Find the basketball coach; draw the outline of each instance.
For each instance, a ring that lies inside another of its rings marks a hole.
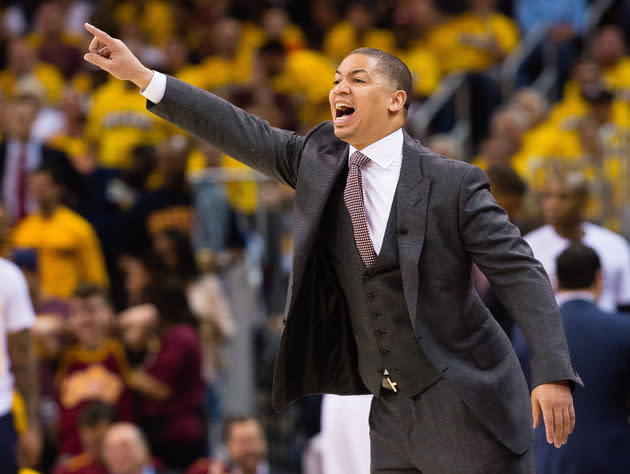
[[[281,130],[211,94],[144,67],[123,42],[86,23],[87,30],[95,36],[84,59],[120,79],[133,81],[148,100],[149,110],[201,138],[253,168],[295,189],[293,268],[287,300],[285,326],[274,374],[273,403],[280,411],[299,396],[312,393],[358,394],[371,392],[375,397],[370,411],[371,469],[372,473],[477,474],[532,473],[532,426],[544,419],[548,442],[561,447],[576,423],[570,387],[581,382],[572,365],[553,291],[542,267],[491,195],[487,177],[479,168],[435,155],[403,131],[412,85],[411,73],[400,60],[379,50],[364,48],[354,51],[339,64],[329,96],[332,120],[318,125],[304,136]],[[527,384],[509,340],[478,298],[471,281],[471,263],[476,263],[497,291],[531,347],[532,394],[529,400]]]

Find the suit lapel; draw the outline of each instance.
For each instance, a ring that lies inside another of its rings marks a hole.
[[[418,265],[424,242],[426,227],[426,214],[431,182],[429,178],[423,176],[421,158],[422,153],[414,144],[414,140],[405,133],[401,171],[398,185],[399,189],[397,207],[399,258],[405,298],[410,315],[411,321],[415,328],[419,282]]]
[[[347,164],[348,145],[334,137],[332,141],[322,145],[315,150],[315,159],[304,159],[300,171],[302,181],[295,198],[294,227],[294,249],[292,273],[287,301],[289,312],[292,307],[298,293],[307,259],[312,247],[323,212],[338,176]]]

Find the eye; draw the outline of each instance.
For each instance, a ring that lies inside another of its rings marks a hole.
[[[333,81],[333,84],[336,85],[340,83],[340,80],[337,79]]]
[[[361,79],[356,78],[355,77],[354,82],[359,83],[364,83],[367,82]]]

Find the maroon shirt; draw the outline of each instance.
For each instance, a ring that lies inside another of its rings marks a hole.
[[[108,473],[104,466],[95,462],[92,456],[88,453],[83,453],[65,461],[61,466],[55,468],[53,474],[108,474]]]
[[[198,441],[205,438],[205,424],[203,418],[204,385],[201,375],[201,345],[199,336],[194,328],[188,325],[176,325],[167,329],[162,336],[160,350],[146,359],[144,368],[148,374],[159,380],[170,388],[172,394],[168,399],[161,401],[146,398],[142,399],[141,410],[142,418],[146,420],[160,420],[158,439],[162,442],[173,442],[177,444],[188,441]]]
[[[82,447],[78,433],[77,421],[81,410],[86,403],[92,401],[101,401],[115,406],[120,420],[131,421],[132,417],[132,403],[131,392],[128,386],[129,374],[129,368],[124,350],[120,342],[113,339],[107,339],[100,349],[92,351],[88,351],[78,346],[70,347],[63,352],[57,374],[59,413],[58,441],[60,453],[75,455],[82,452]]]

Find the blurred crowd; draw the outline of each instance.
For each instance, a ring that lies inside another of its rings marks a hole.
[[[23,0],[0,5],[0,257],[11,260],[24,274],[36,316],[31,332],[39,372],[38,415],[43,439],[41,454],[30,466],[43,473],[130,474],[169,472],[258,474],[270,472],[299,472],[302,448],[319,430],[319,398],[305,400],[282,417],[271,412],[269,397],[274,356],[281,331],[284,298],[290,270],[292,190],[259,176],[228,156],[147,112],[145,101],[133,84],[118,81],[82,60],[90,40],[82,25],[86,20],[125,42],[144,64],[212,92],[282,128],[304,132],[330,116],[328,101],[336,64],[358,46],[371,46],[397,55],[409,66],[415,80],[410,122],[423,113],[423,106],[448,75],[464,74],[471,93],[471,140],[462,143],[453,131],[455,111],[448,103],[420,140],[449,159],[470,160],[488,173],[495,197],[525,236],[555,283],[555,258],[573,241],[580,240],[598,252],[604,277],[600,306],[607,311],[630,310],[630,248],[621,233],[630,238],[630,9],[625,1],[614,2],[597,24],[589,21],[587,0],[345,0],[278,1],[232,0]],[[503,97],[497,72],[523,39],[541,25],[548,27],[542,48],[534,49],[518,70],[515,93]],[[506,331],[511,331],[511,320],[480,271],[475,276],[478,290]],[[533,86],[550,50],[556,75],[548,92]],[[18,433],[28,425],[24,403],[16,391],[12,410]]]

